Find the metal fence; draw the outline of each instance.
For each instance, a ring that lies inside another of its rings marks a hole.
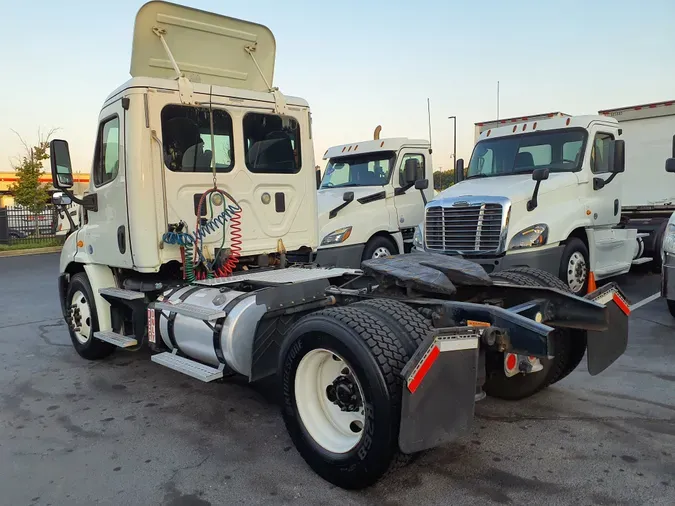
[[[0,244],[19,245],[24,243],[28,246],[49,245],[58,245],[64,241],[67,230],[63,230],[63,219],[59,219],[59,215],[63,213],[50,204],[43,212],[36,214],[25,208],[19,206],[0,208]]]

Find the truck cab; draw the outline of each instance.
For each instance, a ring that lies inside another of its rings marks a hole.
[[[534,118],[484,129],[479,136],[464,177],[464,163],[459,159],[456,175],[460,181],[443,192],[426,206],[424,220],[415,235],[415,249],[461,256],[479,263],[489,272],[521,266],[536,267],[559,276],[575,294],[586,294],[591,276],[596,280],[627,272],[641,252],[638,231],[621,226],[622,173],[624,169],[624,141],[619,139],[621,131],[616,119],[603,116],[569,116],[558,113],[545,118]]]
[[[389,138],[381,139],[376,135],[376,139],[331,147],[323,154],[327,164],[318,191],[319,235],[320,243],[315,260],[319,265],[358,268],[363,260],[410,252],[415,228],[423,219],[425,202],[433,197],[433,168],[429,141],[404,138]]]

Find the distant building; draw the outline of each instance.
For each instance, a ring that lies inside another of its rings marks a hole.
[[[18,182],[17,174],[13,171],[8,171],[4,172],[0,172],[0,208],[14,205],[14,198],[10,190],[11,187]],[[74,185],[72,190],[76,195],[81,195],[89,188],[90,174],[78,173],[73,174]],[[41,183],[50,185],[50,192],[55,191],[51,184],[52,180],[51,175],[45,173],[39,177]]]

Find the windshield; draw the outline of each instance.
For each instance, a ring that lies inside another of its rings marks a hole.
[[[383,186],[389,182],[391,169],[395,160],[395,153],[387,151],[361,155],[331,158],[328,162],[321,184],[321,189],[341,187],[372,186]]]
[[[485,139],[476,144],[468,168],[467,178],[478,177],[487,177],[529,173],[538,168],[547,168],[552,172],[575,171],[580,169],[583,157],[583,149],[587,135],[586,131],[582,129],[568,129],[565,130],[526,134]]]

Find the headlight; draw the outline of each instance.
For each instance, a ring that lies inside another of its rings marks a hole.
[[[324,237],[321,243],[322,246],[327,245],[339,244],[347,240],[351,234],[352,228],[351,226],[342,228],[336,230]]]
[[[675,224],[669,223],[667,226],[664,236],[663,243],[663,250],[668,253],[675,254]]]
[[[413,247],[418,250],[424,250],[423,227],[422,223],[415,228],[413,239]]]
[[[547,243],[548,233],[548,227],[544,224],[537,224],[521,231],[512,238],[509,245],[509,249],[519,249],[542,246]]]

